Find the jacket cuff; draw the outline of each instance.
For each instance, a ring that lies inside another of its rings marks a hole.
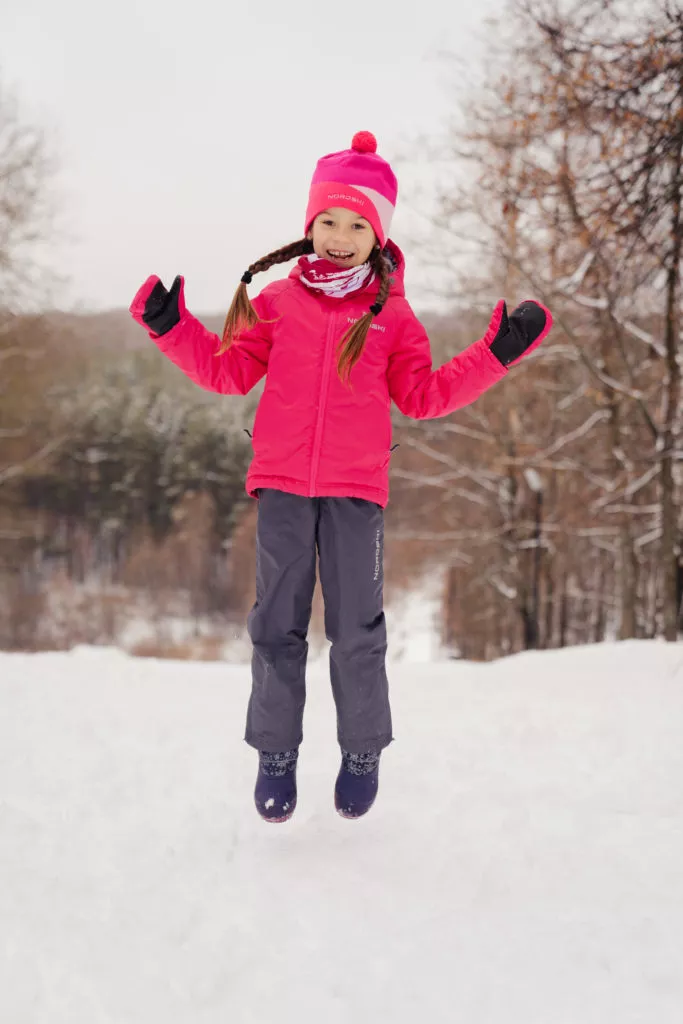
[[[144,322],[143,318],[146,302],[154,288],[161,279],[156,275],[150,275],[136,293],[129,307],[129,312],[136,321],[147,330],[149,330],[148,325]]]

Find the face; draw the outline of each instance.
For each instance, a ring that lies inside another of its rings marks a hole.
[[[341,207],[333,207],[322,212],[315,219],[307,236],[312,240],[316,255],[320,258],[326,259],[338,266],[347,268],[359,266],[368,259],[377,241],[376,236],[369,222],[352,211]]]

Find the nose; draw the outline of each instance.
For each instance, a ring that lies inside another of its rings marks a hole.
[[[341,249],[348,248],[353,248],[352,239],[352,233],[348,230],[339,227],[335,232],[332,242],[332,247]]]

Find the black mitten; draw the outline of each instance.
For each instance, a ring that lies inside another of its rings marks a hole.
[[[521,357],[535,343],[546,327],[547,320],[546,313],[542,307],[533,301],[525,301],[517,307],[509,317],[505,304],[499,329],[490,347],[491,352],[496,356],[503,366],[507,366]]]
[[[156,335],[163,335],[170,331],[180,320],[179,299],[182,283],[182,278],[179,274],[175,279],[169,292],[161,281],[157,282],[146,300],[142,318],[146,326]]]

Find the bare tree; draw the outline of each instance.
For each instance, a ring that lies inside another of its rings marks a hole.
[[[58,445],[58,437],[32,437],[28,409],[35,404],[30,393],[42,384],[42,376],[35,372],[41,361],[41,336],[45,328],[39,316],[26,316],[38,309],[47,296],[53,277],[42,261],[54,231],[54,212],[49,185],[55,168],[42,131],[26,123],[21,114],[18,102],[0,83],[0,405],[3,413],[0,422],[0,486],[10,483],[51,454]]]
[[[54,213],[49,187],[55,169],[54,160],[49,154],[43,131],[25,122],[16,99],[5,89],[0,80],[0,310],[6,322],[9,314],[36,309],[36,299],[43,298],[48,276],[45,267],[41,265],[40,250],[47,243],[54,228]]]
[[[412,471],[422,490],[441,488],[447,510],[431,532],[431,539],[466,545],[470,566],[459,565],[461,634],[476,635],[475,620],[486,623],[486,644],[517,647],[593,640],[608,635],[677,635],[677,584],[681,390],[680,377],[681,142],[683,138],[683,29],[681,12],[674,3],[634,6],[621,0],[512,0],[500,33],[505,45],[490,63],[493,70],[467,111],[464,127],[450,133],[441,158],[452,158],[453,180],[445,179],[436,217],[443,261],[454,261],[448,242],[468,247],[476,271],[460,275],[461,293],[452,296],[455,305],[488,306],[501,292],[512,302],[534,295],[552,306],[557,326],[552,340],[493,394],[449,423],[406,428],[423,458]]]

